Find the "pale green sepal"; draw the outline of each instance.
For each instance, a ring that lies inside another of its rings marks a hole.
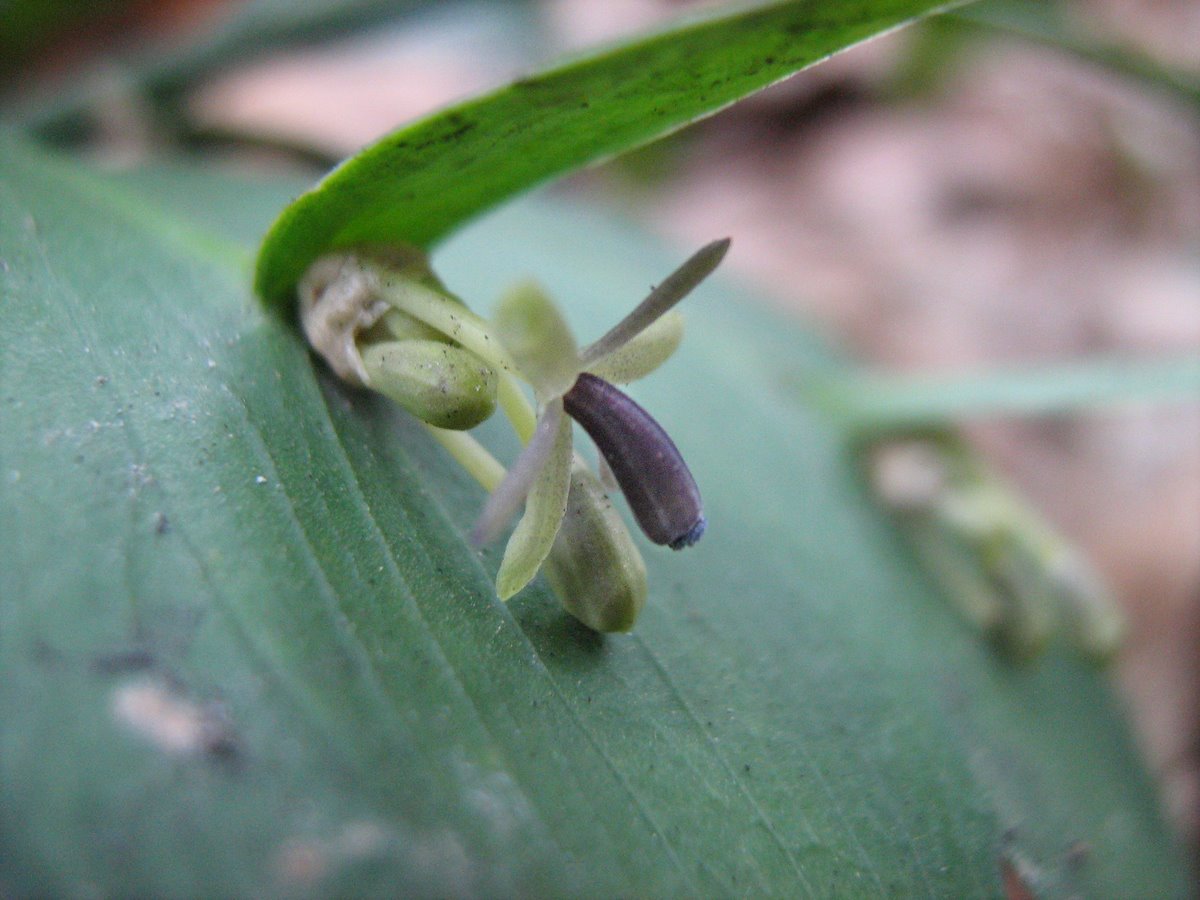
[[[1000,624],[993,637],[1011,657],[1017,660],[1032,660],[1043,652],[1059,627],[1058,598],[1049,590],[1041,560],[1019,536],[1010,532],[998,531],[979,548],[986,575],[996,587],[1003,609]]]
[[[591,373],[614,384],[626,384],[644,377],[658,368],[673,354],[682,341],[684,330],[684,317],[678,313],[671,310],[624,344],[597,360],[586,369]]]
[[[497,575],[496,586],[499,597],[506,601],[531,581],[550,553],[567,507],[568,492],[571,484],[572,430],[570,418],[562,414],[559,418],[553,445],[527,494],[524,513],[509,540]]]
[[[644,562],[621,517],[616,511],[596,476],[576,456],[571,469],[571,481],[567,510],[552,550],[545,564],[546,577],[565,609],[582,623],[598,632],[627,632],[634,626],[647,597],[647,576]]]
[[[422,421],[445,429],[462,430],[470,428],[487,419],[495,408],[497,389],[495,372],[473,353],[440,341],[424,340],[403,340],[372,344],[363,349],[361,356],[368,379],[368,386],[394,400]]]
[[[981,572],[975,550],[930,516],[909,514],[903,519],[915,550],[925,566],[944,588],[944,594],[966,619],[982,633],[995,638],[1004,625],[1006,604],[994,585]]]
[[[496,539],[523,505],[536,478],[554,449],[565,413],[562,398],[555,398],[544,407],[528,442],[501,481],[491,492],[471,532],[471,542],[476,546],[482,546]]]
[[[401,340],[421,339],[448,342],[449,340],[442,332],[406,313],[389,307],[379,322],[369,334],[369,337],[376,337],[378,331],[380,339]]]
[[[533,282],[523,282],[506,292],[495,310],[494,323],[500,339],[526,379],[541,396],[563,393],[570,388],[580,370],[575,342],[567,324],[551,299]]]

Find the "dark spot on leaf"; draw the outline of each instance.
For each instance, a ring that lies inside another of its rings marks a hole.
[[[145,648],[130,648],[99,655],[93,658],[90,666],[93,672],[105,675],[112,675],[133,672],[145,671],[154,668],[157,664],[157,659],[151,651]]]
[[[476,127],[476,123],[472,122],[465,122],[452,131],[446,134],[441,138],[442,142],[449,143],[456,141],[464,135],[472,130]]]
[[[32,652],[33,659],[36,663],[43,666],[52,667],[57,665],[63,661],[63,654],[55,647],[48,642],[41,638],[37,638],[33,641]]]

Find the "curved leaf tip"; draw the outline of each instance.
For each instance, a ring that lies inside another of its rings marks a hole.
[[[433,115],[391,133],[334,169],[324,180],[285,209],[266,235],[257,261],[255,290],[269,306],[285,306],[304,271],[324,253],[365,244],[403,242],[426,249],[478,214],[523,191],[597,161],[639,147],[846,48],[914,18],[960,5],[965,0],[791,0],[718,13],[545,71]]]

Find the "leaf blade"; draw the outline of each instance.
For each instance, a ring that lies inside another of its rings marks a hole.
[[[5,428],[0,429],[0,511],[21,525],[0,542],[0,747],[0,879],[17,893],[95,891],[116,895],[315,893],[609,894],[860,893],[864,888],[959,896],[997,893],[996,852],[1006,828],[1019,819],[1015,848],[1040,860],[1066,895],[1183,894],[1184,877],[1111,695],[1095,674],[1058,658],[1027,672],[1000,667],[940,603],[861,495],[839,433],[775,402],[776,367],[832,360],[811,340],[717,289],[697,302],[681,361],[642,387],[703,480],[714,525],[698,553],[647,552],[651,595],[635,635],[603,641],[572,625],[539,585],[505,607],[492,593],[493,558],[473,553],[464,537],[483,497],[418,426],[372,396],[346,390],[321,373],[291,328],[261,313],[237,264],[175,239],[94,176],[0,146],[1,347]],[[596,333],[673,257],[595,217],[527,204],[457,238],[439,260],[465,296],[478,296],[531,265],[556,293],[599,271],[608,279],[573,311]],[[195,706],[222,705],[233,733],[234,756],[168,753],[112,714],[115,693],[144,680]],[[1093,855],[1077,873],[1062,858],[1064,835],[1092,842]],[[295,882],[297,857],[330,863],[314,882]],[[218,204],[216,185],[188,201]],[[697,372],[722,388],[697,393]]]
[[[256,273],[256,291],[271,304],[286,303],[291,287],[320,253],[382,240],[430,247],[470,218],[512,196],[565,173],[651,141],[852,44],[918,16],[960,5],[954,0],[878,0],[791,2],[765,4],[698,22],[535,75],[402,128],[341,165],[282,213],[265,238]]]

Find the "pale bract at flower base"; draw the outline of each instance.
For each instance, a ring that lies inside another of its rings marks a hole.
[[[448,451],[491,493],[471,535],[477,546],[496,540],[524,503],[524,512],[507,543],[496,581],[498,595],[506,600],[527,585],[544,565],[551,586],[572,616],[598,631],[628,631],[647,598],[646,573],[640,554],[598,480],[574,450],[571,421],[576,420],[591,437],[643,530],[652,541],[678,549],[697,542],[706,525],[698,487],[674,444],[655,419],[616,387],[650,374],[672,354],[682,340],[682,318],[670,309],[715,269],[728,249],[728,239],[711,243],[697,252],[603,337],[580,350],[556,305],[533,283],[522,284],[505,294],[491,324],[470,311],[440,284],[420,254],[406,249],[331,254],[314,264],[300,286],[302,323],[312,345],[346,381],[385,393],[423,421]],[[526,446],[508,472],[465,430],[487,418],[498,403]],[[517,382],[533,387],[536,415]]]

